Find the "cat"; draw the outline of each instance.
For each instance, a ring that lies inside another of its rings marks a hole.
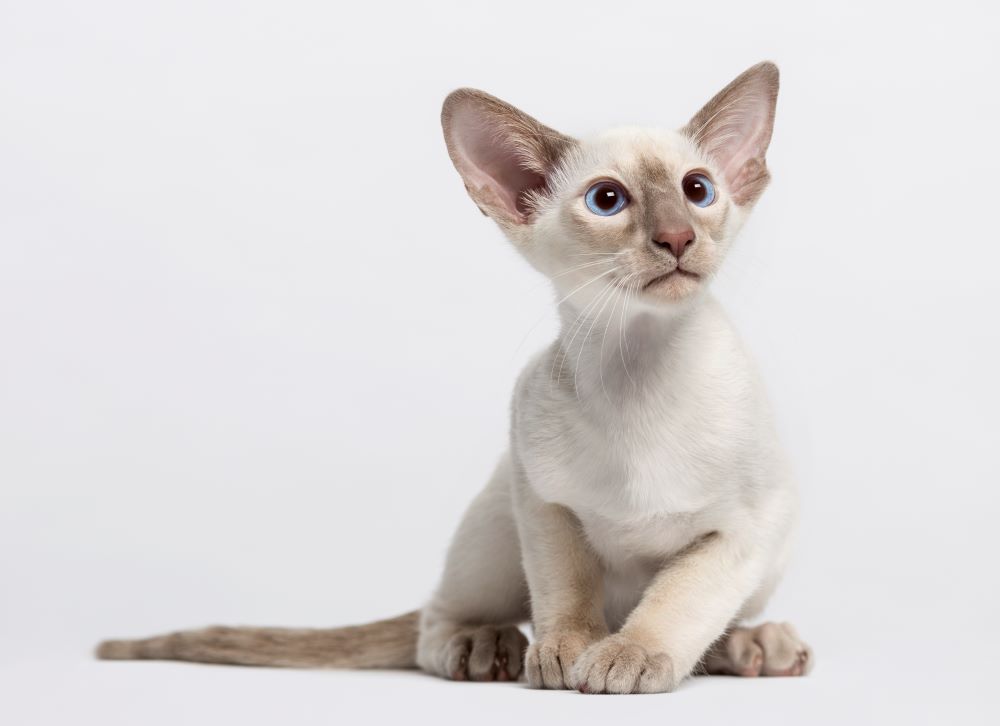
[[[553,282],[562,327],[558,339],[529,363],[517,380],[511,410],[510,445],[487,485],[467,510],[450,547],[442,581],[422,610],[371,624],[335,629],[209,628],[132,641],[106,641],[97,650],[104,659],[167,659],[270,666],[419,668],[454,680],[526,680],[530,687],[610,693],[669,692],[695,671],[749,676],[804,675],[813,663],[811,651],[789,624],[740,625],[760,612],[778,581],[790,553],[797,508],[796,491],[779,450],[764,395],[746,351],[707,287],[770,178],[764,157],[771,139],[779,82],[778,67],[767,61],[749,68],[715,96],[679,132],[623,128],[583,141],[563,135],[483,91],[456,89],[443,103],[442,122],[448,152],[478,208],[495,221],[522,256]],[[530,620],[535,638],[531,645],[517,624]]]

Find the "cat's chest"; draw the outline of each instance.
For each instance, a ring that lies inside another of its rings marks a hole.
[[[690,514],[661,513],[631,520],[624,520],[588,510],[578,510],[577,515],[587,540],[610,571],[624,577],[631,575],[641,578],[652,574],[660,568],[664,560],[681,551],[713,530],[713,523],[718,519],[710,507]]]
[[[597,430],[581,433],[574,443],[575,452],[563,462],[566,479],[554,477],[547,482],[539,482],[541,488],[576,510],[601,512],[613,520],[630,521],[657,516],[666,518],[700,511],[711,505],[716,493],[717,465],[709,460],[701,460],[695,451],[697,445],[687,433],[678,432],[679,422],[667,420],[632,428],[623,427],[610,435]]]
[[[702,415],[708,404],[702,400],[688,400],[675,396],[663,396],[658,402],[647,401],[594,415],[581,414],[569,401],[564,407],[540,411],[526,419],[519,452],[531,485],[543,500],[561,504],[577,512],[595,512],[610,522],[649,522],[652,530],[657,531],[658,517],[671,524],[677,516],[687,517],[712,508],[733,484],[732,475],[738,454],[731,443],[735,440],[724,418]]]
[[[583,518],[590,514],[611,526],[607,542],[647,541],[650,553],[670,551],[676,542],[687,543],[690,533],[678,527],[678,523],[710,518],[745,485],[745,472],[751,470],[760,439],[753,383],[728,327],[701,323],[668,345],[651,346],[644,363],[625,370],[613,356],[584,355],[570,382],[553,384],[554,354],[538,358],[520,379],[513,410],[512,445],[530,485],[542,500],[566,506]]]

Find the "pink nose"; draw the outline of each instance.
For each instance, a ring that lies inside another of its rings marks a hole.
[[[692,229],[688,228],[681,231],[658,231],[654,236],[652,241],[658,248],[669,250],[675,258],[680,259],[687,248],[695,242],[695,235]]]

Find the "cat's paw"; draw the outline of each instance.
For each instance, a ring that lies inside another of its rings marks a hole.
[[[620,634],[607,637],[588,648],[575,662],[571,677],[574,687],[584,693],[655,693],[671,691],[676,685],[672,661],[666,653],[651,653],[642,646]]]
[[[447,676],[454,680],[499,681],[517,680],[522,670],[523,657],[528,641],[522,632],[514,626],[479,626],[466,629],[452,636],[446,643],[444,661]]]
[[[571,630],[557,630],[542,636],[529,647],[526,657],[525,670],[529,686],[533,688],[558,689],[571,689],[575,687],[570,676],[571,668],[578,657],[596,638],[592,635]]]
[[[813,663],[812,651],[800,638],[792,626],[786,623],[767,623],[754,627],[737,627],[726,633],[710,650],[703,662],[707,673],[734,675],[747,677],[766,676],[799,676],[807,674]]]

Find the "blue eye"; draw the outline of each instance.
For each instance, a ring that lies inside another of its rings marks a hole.
[[[682,188],[687,199],[697,206],[702,207],[706,207],[712,204],[716,197],[716,193],[714,185],[708,177],[700,173],[693,173],[686,176],[682,182]]]
[[[585,194],[585,202],[590,211],[600,216],[612,216],[621,211],[628,203],[628,196],[624,189],[616,183],[609,181],[600,181],[591,186]]]

